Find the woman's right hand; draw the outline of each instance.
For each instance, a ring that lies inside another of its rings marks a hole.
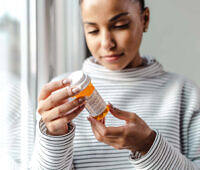
[[[42,89],[38,99],[38,112],[42,117],[42,119],[46,126],[47,130],[47,134],[58,136],[56,135],[63,135],[67,133],[68,133],[68,123],[70,122],[84,109],[85,105],[85,98],[83,97],[76,99],[72,101],[68,101],[68,98],[73,96],[79,93],[80,89],[78,88],[72,88],[68,85],[70,85],[70,81],[68,79],[57,81],[51,82],[45,85]],[[54,92],[60,89],[60,91],[53,93]]]

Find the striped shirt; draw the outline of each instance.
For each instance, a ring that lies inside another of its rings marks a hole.
[[[70,132],[62,136],[51,136],[46,134],[46,128],[42,120],[38,123],[37,130],[37,136],[34,154],[33,165],[33,169],[72,169],[81,170],[85,169],[90,170],[133,170],[138,169],[161,170],[169,169],[174,170],[185,170],[200,169],[200,90],[195,84],[188,80],[183,76],[163,71],[163,66],[154,59],[149,57],[145,57],[148,61],[147,66],[126,69],[118,71],[111,71],[96,63],[94,58],[91,57],[84,62],[82,70],[90,76],[93,84],[97,90],[106,102],[110,102],[119,109],[135,113],[143,119],[150,127],[156,131],[156,138],[148,153],[142,157],[136,160],[131,160],[129,150],[117,150],[110,146],[96,140],[87,119],[88,113],[85,109],[78,117],[74,119]],[[109,113],[106,117],[106,126],[119,126],[124,124],[125,122],[116,118]],[[56,78],[55,80],[61,79],[69,75],[65,74]]]

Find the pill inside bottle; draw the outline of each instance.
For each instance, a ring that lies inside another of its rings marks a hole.
[[[73,97],[76,97],[74,98],[87,97],[87,101],[85,107],[91,116],[98,120],[100,120],[104,118],[108,113],[109,111],[109,107],[97,91],[93,85],[89,76],[82,71],[74,71],[69,77],[69,78],[71,82],[71,87],[77,87],[81,89],[79,93]]]

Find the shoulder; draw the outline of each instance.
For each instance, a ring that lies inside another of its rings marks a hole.
[[[200,88],[195,82],[188,78],[183,75],[174,73],[167,73],[173,77],[174,82],[179,84],[180,90],[181,90],[181,94],[182,102],[185,104],[183,105],[191,106],[193,109],[198,110],[200,109]]]
[[[176,81],[178,83],[182,84],[184,88],[185,87],[192,88],[198,90],[199,90],[199,86],[192,80],[183,75],[176,73],[169,72],[165,72],[165,76],[166,74],[172,81]]]

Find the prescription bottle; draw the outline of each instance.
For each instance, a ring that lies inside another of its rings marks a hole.
[[[98,120],[100,120],[104,118],[107,114],[109,110],[109,107],[102,98],[97,91],[91,82],[91,78],[86,74],[82,71],[74,71],[69,77],[69,78],[71,82],[71,87],[77,87],[81,89],[81,90],[78,94],[73,97],[77,98],[81,97],[85,97],[87,98],[85,107],[91,116]]]

